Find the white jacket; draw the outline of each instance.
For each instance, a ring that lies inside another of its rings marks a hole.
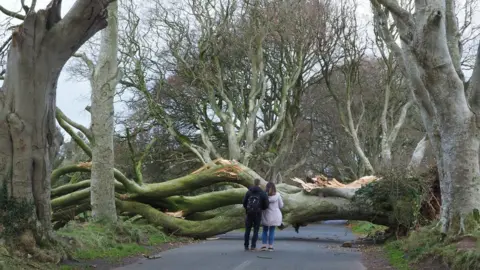
[[[274,195],[269,197],[269,205],[267,209],[262,212],[262,225],[265,226],[280,226],[282,223],[282,218],[283,218],[282,214],[280,210],[284,205],[283,201],[279,193],[278,192]]]

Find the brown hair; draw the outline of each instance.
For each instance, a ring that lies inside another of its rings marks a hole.
[[[276,194],[277,190],[276,192],[276,187],[274,183],[270,182],[266,185],[266,191],[268,195],[268,196],[272,196]]]

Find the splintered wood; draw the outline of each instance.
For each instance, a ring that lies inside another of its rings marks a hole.
[[[176,218],[180,218],[184,219],[184,214],[183,210],[179,210],[181,211],[173,212],[165,212],[165,214]]]
[[[92,162],[90,161],[88,162],[80,162],[78,165],[78,167],[82,168],[86,168],[88,169],[92,167]]]
[[[292,178],[292,181],[299,184],[302,188],[308,192],[312,190],[326,187],[335,188],[348,188],[357,189],[362,187],[362,186],[377,180],[379,180],[379,178],[375,176],[365,176],[358,179],[348,184],[344,184],[340,182],[333,178],[329,179],[323,175],[319,175],[314,178],[310,178],[315,182],[313,183],[308,183],[298,178]]]
[[[210,169],[215,166],[220,165],[228,165],[235,164],[234,161],[222,159],[223,158],[218,158],[220,159],[213,160],[213,161],[206,164],[197,170],[191,173],[192,174],[197,174],[206,170]]]
[[[216,175],[219,176],[233,179],[237,179],[238,173],[240,171],[241,171],[240,167],[236,166],[232,166],[228,167],[220,168],[220,169],[216,171]]]

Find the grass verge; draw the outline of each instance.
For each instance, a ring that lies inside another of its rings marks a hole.
[[[5,246],[0,245],[0,270],[21,269],[40,269],[44,270],[59,269],[65,270],[74,269],[91,269],[101,266],[105,267],[117,264],[136,257],[143,254],[147,255],[175,247],[179,246],[183,243],[190,242],[190,239],[170,236],[165,234],[159,229],[153,226],[144,224],[134,224],[126,222],[120,222],[114,225],[104,225],[96,223],[83,223],[72,222],[55,233],[62,239],[68,242],[68,246],[75,261],[69,261],[59,265],[43,263],[39,263],[32,258],[27,258],[16,256],[15,253],[10,253]]]
[[[46,270],[55,269],[56,265],[52,264],[44,263],[39,263],[33,260],[26,259],[16,256],[8,251],[4,245],[0,245],[0,270],[22,269],[37,269]]]
[[[388,243],[384,246],[384,250],[390,264],[397,270],[410,270],[411,268],[403,250],[402,250],[400,244],[399,246],[399,241],[393,241]]]
[[[149,251],[148,247],[173,242],[186,241],[186,239],[173,237],[166,235],[159,229],[150,225],[139,225],[126,222],[113,225],[105,225],[93,223],[71,223],[57,232],[58,235],[73,240],[74,246],[73,254],[74,258],[81,260],[90,260],[99,258],[106,259],[113,261],[126,257],[134,255],[138,255]]]
[[[349,221],[349,226],[350,226],[353,233],[360,236],[371,236],[375,235],[376,232],[382,232],[386,230],[387,228],[386,226],[378,225],[365,221]]]
[[[441,233],[433,226],[427,226],[413,232],[406,238],[388,243],[385,247],[391,263],[400,270],[407,269],[423,269],[428,266],[428,269],[436,269],[440,270],[444,269],[461,270],[480,269],[480,245],[477,240],[480,236],[480,231],[467,236],[458,237],[454,236],[448,236],[443,239]]]

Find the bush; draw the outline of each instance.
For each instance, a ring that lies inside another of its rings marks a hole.
[[[400,227],[410,229],[419,224],[423,224],[427,222],[421,214],[422,205],[428,201],[430,197],[431,180],[420,177],[408,176],[407,172],[402,170],[391,170],[381,173],[383,180],[372,182],[364,186],[356,192],[354,199],[358,203],[370,205],[375,210],[381,212],[392,212],[392,223],[396,223]]]

